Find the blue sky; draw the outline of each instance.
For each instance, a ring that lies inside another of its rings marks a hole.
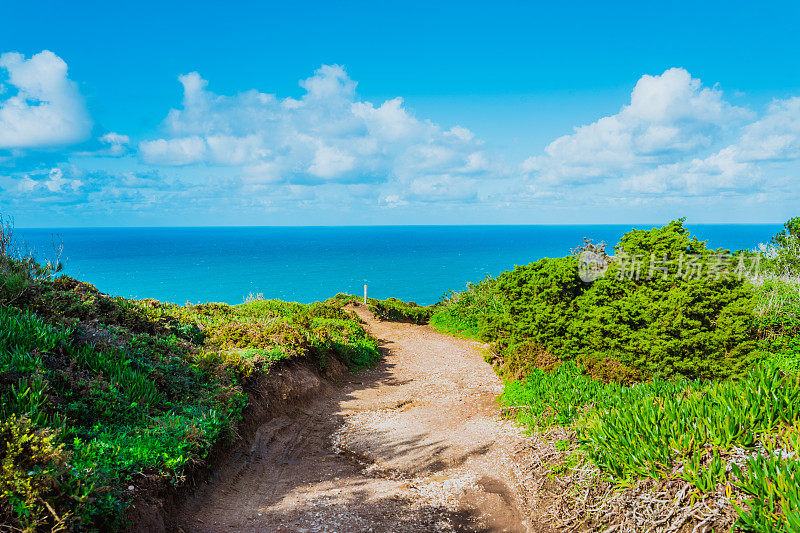
[[[597,3],[341,3],[210,3],[4,2],[0,50],[0,212],[13,215],[20,226],[576,223],[655,223],[686,215],[690,222],[780,222],[800,212],[800,41],[795,37],[800,15],[798,3]]]

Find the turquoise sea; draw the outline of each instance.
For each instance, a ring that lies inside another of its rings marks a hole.
[[[251,293],[260,293],[267,298],[306,302],[325,299],[341,291],[360,295],[366,283],[371,297],[382,298],[391,296],[424,304],[436,303],[448,289],[461,289],[465,284],[541,258],[567,255],[587,237],[613,245],[632,225],[536,226],[381,226],[359,227],[264,227],[17,229],[17,234],[40,258],[52,255],[52,235],[63,241],[66,273],[95,285],[104,292],[137,298],[154,298],[175,303],[217,301],[239,304]],[[691,231],[710,245],[734,250],[752,249],[779,231],[780,225],[688,225]]]

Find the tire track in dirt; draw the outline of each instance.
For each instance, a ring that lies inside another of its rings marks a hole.
[[[310,404],[265,423],[257,430],[252,444],[234,455],[176,511],[180,531],[191,532],[272,531],[280,532],[411,531],[528,531],[527,514],[514,457],[526,439],[512,422],[501,418],[495,400],[503,385],[482,357],[482,344],[441,334],[426,326],[377,321],[361,306],[354,308],[372,334],[382,342],[383,361],[373,369],[347,376],[342,384],[321,387],[319,397]]]

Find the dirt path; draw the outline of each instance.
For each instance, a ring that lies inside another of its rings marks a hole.
[[[381,339],[385,358],[376,368],[349,376],[343,385],[324,389],[318,400],[293,414],[275,418],[260,428],[251,447],[234,457],[179,510],[181,529],[186,532],[277,531],[305,532],[330,531],[528,531],[513,458],[524,440],[517,426],[500,418],[495,399],[503,385],[482,358],[482,344],[437,333],[428,327],[377,321],[362,307],[356,309],[375,338]]]

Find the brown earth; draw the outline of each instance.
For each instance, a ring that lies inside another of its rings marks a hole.
[[[188,532],[273,531],[280,532],[367,531],[464,531],[509,532],[541,530],[541,526],[530,526],[527,501],[520,480],[523,476],[514,458],[525,445],[525,437],[514,423],[502,418],[495,400],[503,385],[482,356],[485,346],[473,341],[443,335],[426,326],[378,321],[361,306],[355,309],[371,333],[381,341],[384,358],[377,367],[354,374],[344,374],[337,385],[321,379],[311,384],[318,398],[287,409],[258,428],[250,445],[226,459],[214,475],[172,513],[176,529]]]

